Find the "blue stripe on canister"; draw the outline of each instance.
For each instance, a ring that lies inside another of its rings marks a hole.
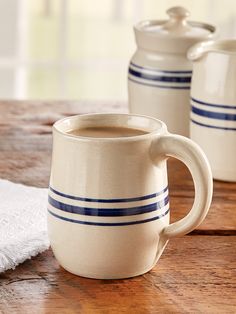
[[[190,89],[190,85],[179,86],[173,85],[164,85],[152,84],[148,82],[149,83],[140,82],[140,81],[129,78],[127,79],[130,81],[141,85],[154,87],[158,88],[171,89],[177,89],[181,90],[184,89],[182,90]]]
[[[162,73],[179,74],[192,74],[192,71],[190,70],[173,70],[175,71],[171,70],[160,70],[155,68],[149,67],[145,67],[137,65],[132,62],[131,61],[130,65],[137,68],[144,70],[150,70]]]
[[[130,74],[136,77],[147,80],[169,83],[190,83],[191,81],[191,76],[183,76],[185,77],[177,76],[168,76],[153,74],[148,74],[140,71],[136,71],[131,68],[129,68],[129,74]]]

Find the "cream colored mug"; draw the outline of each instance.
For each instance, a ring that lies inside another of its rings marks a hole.
[[[53,127],[53,148],[48,207],[48,227],[51,246],[56,258],[63,268],[74,274],[86,277],[102,279],[114,279],[132,277],[142,274],[152,269],[160,257],[167,243],[170,238],[183,235],[191,231],[202,222],[208,211],[212,196],[212,176],[208,162],[202,150],[192,141],[184,137],[168,133],[166,126],[163,122],[151,117],[127,114],[90,114],[65,118],[55,123]],[[188,215],[179,221],[169,224],[169,204],[166,160],[171,156],[183,161],[189,169],[193,177],[195,188],[195,198],[193,206]],[[67,133],[72,130],[85,127],[122,127],[139,129],[148,133],[142,135],[127,137],[101,138],[76,136]]]

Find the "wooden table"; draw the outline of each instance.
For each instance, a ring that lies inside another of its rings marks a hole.
[[[111,313],[236,313],[236,183],[214,182],[214,196],[211,209],[204,223],[189,235],[171,240],[155,268],[147,274],[132,279],[107,281],[87,279],[75,276],[67,272],[60,267],[49,250],[22,264],[15,269],[0,275],[0,313]],[[41,187],[47,187],[49,178],[51,151],[51,125],[57,119],[68,115],[87,112],[104,111],[115,112],[126,111],[126,107],[119,103],[100,102],[96,103],[84,102],[6,102],[0,101],[0,177],[29,185]],[[169,182],[171,198],[171,221],[181,218],[189,210],[193,200],[193,185],[187,169],[179,162],[170,159],[169,166]]]

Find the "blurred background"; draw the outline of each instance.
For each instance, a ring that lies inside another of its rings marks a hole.
[[[127,98],[126,77],[128,62],[135,50],[135,44],[133,30],[133,24],[142,19],[161,19],[166,18],[165,11],[171,6],[180,5],[184,6],[191,11],[191,19],[216,24],[221,28],[221,37],[236,37],[236,0],[181,0],[177,1],[165,0],[35,0],[0,0],[0,99],[107,99],[122,100]]]

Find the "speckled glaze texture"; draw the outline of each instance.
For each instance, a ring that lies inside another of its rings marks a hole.
[[[75,274],[87,277],[105,279],[126,278],[142,274],[148,271],[155,265],[168,241],[172,237],[187,233],[197,226],[204,218],[211,202],[212,184],[210,169],[204,155],[198,146],[186,138],[168,133],[165,124],[158,120],[149,117],[123,114],[95,114],[70,117],[59,121],[53,126],[53,151],[48,206],[48,226],[51,245],[56,258],[65,269]],[[195,202],[189,215],[174,224],[169,225],[169,204],[166,160],[170,155],[184,161],[192,173],[196,189]],[[75,128],[91,126],[121,126],[142,129],[149,134],[123,138],[87,138],[70,135],[65,132]]]

